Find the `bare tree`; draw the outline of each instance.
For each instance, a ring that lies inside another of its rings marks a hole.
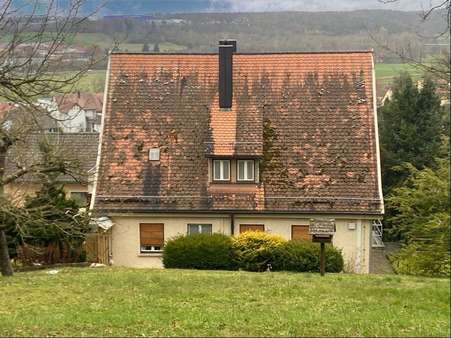
[[[2,0],[0,4],[0,36],[5,37],[6,42],[0,45],[0,102],[9,102],[13,108],[11,113],[0,116],[0,203],[6,205],[5,186],[28,174],[56,172],[69,173],[71,164],[64,159],[54,158],[51,163],[40,159],[18,165],[15,173],[5,176],[6,157],[9,149],[19,143],[24,142],[30,133],[43,133],[43,117],[53,118],[48,110],[42,106],[37,104],[36,100],[43,97],[70,92],[79,79],[98,61],[92,57],[84,62],[72,62],[65,52],[67,44],[79,30],[82,23],[95,13],[82,15],[81,11],[84,0],[70,0],[68,5],[60,8],[58,0],[41,1],[37,0],[30,1],[25,7],[16,7],[13,0]],[[2,275],[12,275],[13,271],[11,266],[5,234],[5,225],[0,222],[0,268]],[[62,74],[61,69],[70,70]]]
[[[449,43],[448,46],[448,52],[431,62],[424,62],[420,59],[415,57],[402,48],[400,49],[393,46],[389,46],[388,44],[381,41],[374,36],[370,34],[371,38],[375,41],[384,49],[398,56],[402,60],[409,63],[426,72],[447,83],[450,81],[450,75],[451,61],[449,51]],[[445,22],[445,26],[441,32],[440,32],[431,38],[435,38],[448,37],[448,43],[451,32],[451,0],[439,0],[437,1],[431,1],[430,7],[423,9],[420,15],[420,19],[424,22],[430,19],[432,15],[439,15],[443,17]],[[400,0],[376,0],[386,4],[398,2]]]

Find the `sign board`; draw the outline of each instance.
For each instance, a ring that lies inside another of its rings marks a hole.
[[[309,234],[314,236],[315,237],[329,237],[333,236],[336,230],[335,225],[335,220],[333,219],[322,220],[320,219],[312,219],[310,220],[309,229]]]
[[[321,276],[325,276],[326,265],[325,263],[326,259],[325,254],[326,256],[325,249],[325,243],[332,243],[332,238],[336,230],[335,223],[335,219],[311,219],[309,226],[309,234],[312,235],[312,242],[320,242],[320,272]]]

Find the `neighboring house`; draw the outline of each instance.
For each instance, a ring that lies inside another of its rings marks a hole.
[[[449,81],[448,83],[444,81],[437,81],[436,93],[440,98],[440,104],[441,106],[445,106],[450,104],[450,85]],[[385,93],[380,102],[380,106],[384,106],[388,101],[392,100],[393,94],[393,90],[391,87],[387,88]],[[417,86],[420,90],[423,86],[423,81],[418,79],[417,84]]]
[[[112,261],[117,265],[141,267],[162,267],[161,253],[165,241],[177,235],[202,232],[235,235],[248,230],[264,231],[281,235],[287,239],[309,239],[308,226],[310,219],[336,219],[336,229],[333,245],[342,249],[348,270],[364,273],[369,271],[373,222],[380,220],[384,212],[380,173],[373,52],[254,53],[236,53],[234,42],[221,42],[219,54],[162,54],[114,53],[110,56],[97,176],[91,206],[98,215],[112,219]]]
[[[51,132],[56,132],[60,131],[65,133],[82,132],[99,132],[100,128],[103,100],[103,94],[99,93],[85,93],[77,92],[77,93],[58,96],[51,99],[42,99],[38,101],[42,106],[46,107],[50,114],[53,118],[47,129]]]
[[[14,108],[14,104],[9,102],[0,102],[0,119],[2,119],[7,116],[10,111]]]
[[[72,169],[70,175],[60,175],[58,181],[63,184],[68,196],[78,200],[81,206],[88,206],[90,201],[91,197],[98,147],[99,133],[70,133],[66,134],[49,133],[45,134],[32,134],[23,142],[19,142],[10,149],[7,156],[4,178],[14,174],[22,168],[32,168],[34,164],[42,162],[42,157],[39,149],[41,142],[45,142],[52,146],[52,152],[70,163]],[[39,190],[42,179],[32,169],[29,173],[21,177],[5,187],[5,191],[13,200],[22,201],[25,196],[34,193]]]

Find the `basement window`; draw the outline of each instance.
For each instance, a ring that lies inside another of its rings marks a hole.
[[[164,242],[164,224],[160,223],[140,223],[140,252],[143,253],[161,252],[163,248]]]
[[[159,161],[160,159],[160,149],[158,148],[153,148],[149,150],[149,160],[152,161]]]
[[[237,180],[240,181],[254,181],[255,179],[255,167],[254,160],[238,160],[237,163]]]
[[[212,224],[188,224],[187,229],[187,234],[189,235],[201,233],[203,234],[207,234],[211,235],[212,233]]]
[[[229,181],[230,179],[230,160],[213,160],[213,180],[216,181]]]

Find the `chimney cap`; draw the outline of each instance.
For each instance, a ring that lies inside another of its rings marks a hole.
[[[237,52],[237,40],[231,39],[224,39],[219,41],[219,46],[233,46],[233,51],[234,53]]]

